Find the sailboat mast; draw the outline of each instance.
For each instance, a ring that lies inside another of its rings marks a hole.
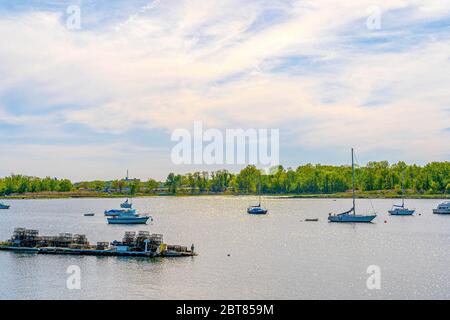
[[[352,147],[351,151],[352,155],[352,189],[353,195],[352,193],[353,201],[353,214],[356,214],[355,203],[355,182],[354,165],[354,151]]]
[[[261,189],[261,176],[260,174],[259,181],[258,189],[259,199],[259,206],[261,206],[261,191],[260,193]]]
[[[402,179],[402,207],[404,207],[404,174],[403,172]]]
[[[130,192],[130,196],[129,194],[131,201],[132,204],[132,190],[130,186],[129,188]],[[127,169],[127,174],[126,179],[128,183],[129,180],[129,169]]]

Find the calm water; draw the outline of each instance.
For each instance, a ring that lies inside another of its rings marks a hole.
[[[162,233],[166,243],[190,246],[194,242],[198,257],[163,259],[132,259],[128,258],[48,256],[0,252],[0,298],[5,299],[338,299],[370,299],[374,298],[403,299],[431,298],[450,299],[450,216],[433,215],[431,210],[441,201],[437,200],[407,200],[407,206],[416,208],[419,215],[408,217],[389,217],[387,211],[395,200],[358,200],[359,208],[372,212],[372,205],[379,214],[375,223],[366,225],[332,224],[325,221],[329,212],[349,209],[352,200],[312,199],[265,199],[263,204],[271,210],[267,216],[246,215],[246,208],[253,198],[241,197],[135,198],[135,207],[141,211],[151,211],[155,221],[145,226],[108,226],[102,212],[106,209],[118,207],[120,199],[21,200],[11,201],[12,209],[0,211],[0,240],[8,239],[15,227],[36,228],[43,235],[51,235],[63,232],[86,234],[90,242],[120,240],[126,230],[147,230],[154,233]],[[78,265],[82,271],[81,290],[66,289],[67,269],[70,265]],[[369,276],[366,272],[369,265],[378,265],[381,269],[381,290],[367,290],[366,281]],[[306,218],[320,218],[320,222],[302,222]],[[96,217],[83,217],[85,212],[96,212]]]

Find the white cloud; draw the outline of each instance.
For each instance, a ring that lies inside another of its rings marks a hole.
[[[42,144],[25,144],[8,147],[8,156],[2,157],[1,176],[8,175],[12,173],[43,177],[50,176],[69,178],[75,181],[90,179],[99,179],[106,180],[123,178],[128,167],[133,177],[137,176],[143,179],[152,178],[165,179],[166,173],[170,170],[169,157],[156,148],[147,148],[132,146],[122,143],[97,144],[85,145],[61,144],[48,145]]]
[[[366,29],[367,8],[373,5],[373,1],[346,1],[344,5],[331,1],[209,1],[153,2],[126,21],[100,30],[82,30],[78,32],[67,30],[57,14],[45,12],[30,12],[3,17],[0,21],[0,74],[0,95],[19,86],[24,94],[43,102],[32,107],[38,108],[50,105],[73,105],[77,107],[57,111],[47,115],[86,125],[96,131],[120,134],[134,127],[159,128],[171,130],[178,127],[191,127],[194,120],[203,120],[211,127],[268,127],[283,128],[295,145],[312,147],[348,147],[351,143],[369,151],[384,148],[400,150],[399,158],[414,161],[444,160],[448,153],[442,147],[449,138],[443,129],[448,127],[450,98],[446,84],[450,83],[449,35],[435,38],[431,29],[419,39],[417,44],[401,50],[395,43],[388,44],[386,48],[370,51],[368,46],[352,42],[352,36],[382,37],[410,35],[411,31],[400,27],[433,21],[449,15],[450,4],[439,1],[416,1],[396,0],[380,5],[382,16],[392,10],[408,10],[408,15],[399,13],[395,31],[389,30],[389,21],[384,21],[378,34]],[[289,56],[299,56],[314,60],[297,64],[294,69],[276,70],[277,64]],[[0,109],[1,122],[18,122],[19,118],[6,113]],[[271,22],[268,10],[277,12],[282,18]],[[260,28],[254,26],[265,19]]]

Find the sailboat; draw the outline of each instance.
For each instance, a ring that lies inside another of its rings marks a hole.
[[[352,155],[352,189],[353,207],[349,210],[343,213],[335,215],[329,214],[328,218],[329,222],[338,222],[345,223],[343,222],[362,223],[368,223],[372,221],[376,216],[376,214],[370,215],[362,215],[356,214],[355,188],[355,181],[354,158],[354,151],[352,147],[351,151]]]
[[[261,182],[260,180],[258,187],[259,201],[258,205],[254,206],[251,206],[247,208],[247,213],[250,214],[267,214],[268,210],[261,207],[261,195],[260,190]]]
[[[405,207],[404,190],[404,176],[403,174],[402,181],[402,204],[400,205],[393,205],[392,209],[388,211],[390,215],[400,215],[404,216],[409,215],[413,215],[415,211],[414,209],[409,209]]]

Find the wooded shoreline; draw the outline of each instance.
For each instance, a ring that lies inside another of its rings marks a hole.
[[[256,194],[259,189],[262,195],[295,198],[346,198],[351,196],[352,182],[352,166],[338,166],[305,164],[294,169],[276,165],[265,172],[253,165],[246,166],[238,173],[233,173],[226,170],[206,171],[181,174],[170,173],[164,181],[158,181],[150,178],[145,181],[134,178],[127,178],[105,181],[100,180],[73,182],[68,179],[60,179],[48,177],[43,178],[14,174],[0,179],[0,197],[25,198],[36,198],[125,197],[158,196],[248,195]],[[367,198],[400,198],[403,187],[407,198],[448,198],[450,194],[450,162],[433,162],[423,166],[411,165],[401,162],[390,164],[386,161],[370,162],[364,166],[355,168],[355,180],[358,197]]]
[[[94,192],[47,192],[37,193],[13,194],[0,197],[4,199],[24,200],[31,199],[70,199],[109,198],[125,198],[130,195],[124,194],[113,194]],[[351,198],[352,196],[351,192],[342,192],[344,193],[316,194],[261,194],[263,197],[281,199],[344,199]],[[157,193],[153,194],[136,194],[132,196],[136,198],[157,197],[200,197],[217,196],[236,197],[253,196],[256,194],[211,193],[179,193],[175,194],[169,193]],[[364,199],[390,199],[401,198],[401,194],[394,192],[389,192],[363,192],[357,195],[357,198]],[[418,194],[413,193],[404,195],[406,199],[450,199],[450,194]]]

